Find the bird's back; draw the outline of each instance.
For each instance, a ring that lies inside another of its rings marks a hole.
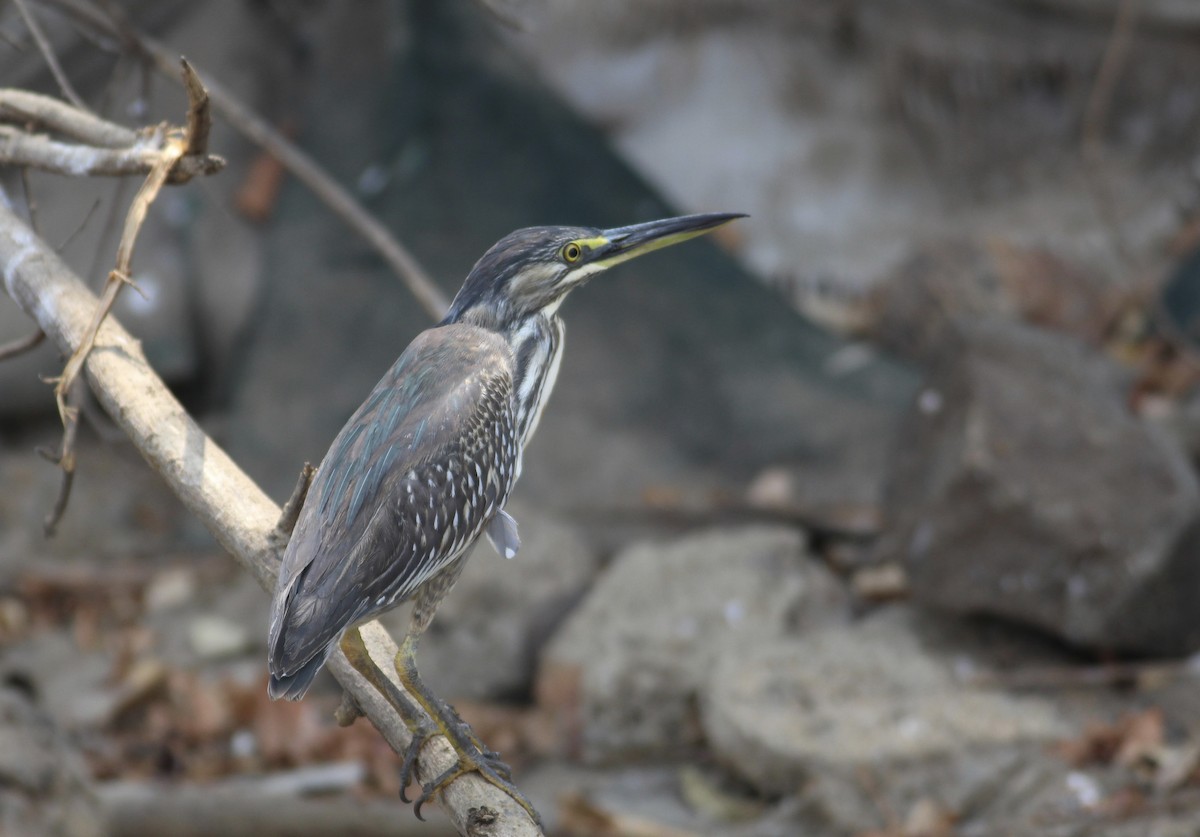
[[[508,342],[495,332],[463,324],[450,324],[424,331],[409,346],[338,435],[317,472],[284,557],[272,605],[269,645],[272,696],[301,697],[343,629],[403,602],[474,542],[490,518],[503,506],[513,482],[518,449],[512,400],[513,358]]]

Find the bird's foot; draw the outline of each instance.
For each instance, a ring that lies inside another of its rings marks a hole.
[[[347,631],[342,640],[342,648],[353,667],[371,683],[397,711],[413,735],[405,754],[401,770],[401,800],[408,802],[406,790],[413,777],[421,751],[431,738],[444,735],[457,754],[457,763],[432,781],[424,784],[414,804],[414,812],[419,819],[423,805],[459,777],[474,771],[511,798],[542,828],[540,816],[530,802],[513,784],[511,770],[500,758],[499,754],[487,748],[453,708],[432,694],[419,678],[412,660],[415,644],[407,638],[396,657],[396,671],[407,692],[397,687],[371,660],[357,628]]]
[[[473,731],[447,703],[438,701],[436,714],[432,722],[413,730],[413,739],[406,752],[401,772],[401,800],[409,802],[405,792],[412,778],[418,754],[429,739],[439,735],[445,736],[455,751],[458,760],[456,764],[431,781],[422,786],[420,795],[413,802],[415,815],[421,820],[422,805],[462,775],[474,772],[508,795],[527,812],[538,826],[542,827],[540,816],[534,807],[512,782],[511,768],[502,761],[498,753],[487,748]]]

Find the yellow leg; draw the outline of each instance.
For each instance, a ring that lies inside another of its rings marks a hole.
[[[434,736],[441,735],[448,740],[458,756],[456,765],[422,787],[422,793],[415,802],[414,811],[420,819],[423,804],[463,774],[475,772],[510,796],[523,807],[540,828],[541,820],[535,808],[511,782],[511,771],[494,752],[488,750],[451,707],[436,697],[419,679],[415,661],[417,638],[410,634],[402,643],[394,661],[397,674],[407,693],[397,687],[376,665],[368,653],[358,628],[354,626],[343,635],[340,646],[351,664],[398,712],[414,737],[405,754],[401,775],[401,797],[407,801],[404,792],[411,778],[417,757],[424,745]]]
[[[359,631],[358,627],[352,627],[343,634],[340,643],[340,647],[350,663],[377,691],[381,693],[396,710],[411,732],[416,734],[422,714],[417,704],[402,691],[379,669],[371,658]]]
[[[458,760],[456,765],[423,787],[421,797],[417,802],[418,806],[462,775],[475,771],[490,783],[502,790],[522,806],[538,826],[542,826],[540,816],[528,799],[511,783],[511,769],[501,761],[498,754],[487,749],[480,740],[449,704],[437,698],[419,678],[415,658],[419,635],[410,633],[401,644],[395,659],[395,667],[400,681],[433,721],[438,733],[446,737],[457,754]]]

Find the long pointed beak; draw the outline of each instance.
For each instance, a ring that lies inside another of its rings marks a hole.
[[[655,250],[673,245],[704,234],[735,219],[747,217],[744,213],[708,213],[669,218],[605,230],[601,234],[602,242],[595,249],[591,262],[606,268]]]

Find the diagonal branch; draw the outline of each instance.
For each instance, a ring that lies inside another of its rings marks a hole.
[[[140,142],[126,148],[112,149],[60,142],[41,135],[32,135],[8,126],[0,125],[0,164],[26,166],[58,174],[73,176],[122,176],[149,173],[163,153],[154,136],[150,142]],[[217,173],[224,165],[224,159],[213,155],[181,157],[169,174],[171,182],[182,182],[195,176]]]
[[[206,85],[214,107],[238,132],[267,151],[321,200],[345,223],[372,246],[435,321],[440,320],[449,306],[449,300],[426,273],[412,253],[392,235],[390,231],[314,160],[206,73]],[[177,53],[137,30],[111,4],[107,10],[88,0],[42,0],[70,15],[82,25],[118,40],[124,48],[148,59],[159,72],[177,81],[175,66]]]
[[[199,428],[149,366],[138,343],[111,317],[102,323],[84,369],[100,402],[170,487],[234,558],[268,590],[273,587],[280,556],[272,537],[281,509]],[[44,242],[0,200],[0,274],[7,292],[65,353],[76,350],[99,301]],[[444,808],[460,833],[472,837],[532,837],[541,833],[517,802],[478,776],[468,774],[452,782],[440,796]],[[339,650],[328,661],[329,669],[394,750],[403,754],[412,739],[404,720],[351,666]],[[372,659],[399,688],[392,664],[397,647],[379,623],[370,623],[361,629]],[[426,783],[455,765],[456,758],[448,742],[438,737],[424,747],[418,762],[418,777]]]

